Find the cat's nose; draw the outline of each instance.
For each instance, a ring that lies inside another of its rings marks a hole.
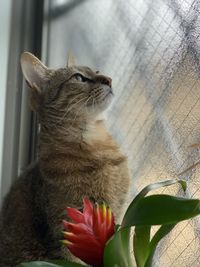
[[[112,79],[110,77],[102,75],[98,75],[96,78],[96,80],[103,84],[108,85],[110,88],[112,85]]]

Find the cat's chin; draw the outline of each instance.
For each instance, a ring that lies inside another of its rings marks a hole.
[[[100,114],[106,110],[110,105],[112,101],[113,97],[113,93],[111,89],[106,96],[101,102],[95,103],[95,105],[87,107],[87,109],[88,113],[95,116]]]

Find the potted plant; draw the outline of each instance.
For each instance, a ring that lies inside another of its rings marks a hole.
[[[186,182],[182,180],[166,180],[146,186],[132,201],[127,210],[120,225],[115,225],[114,221],[114,217],[111,210],[105,203],[100,204],[96,203],[94,204],[87,199],[83,200],[84,206],[83,213],[73,208],[67,208],[67,214],[72,222],[63,220],[64,231],[63,233],[64,239],[60,242],[70,250],[72,254],[79,258],[88,265],[73,263],[65,260],[61,260],[48,262],[36,262],[22,263],[20,267],[60,267],[58,266],[73,267],[89,266],[96,267],[133,267],[133,263],[130,246],[130,242],[133,242],[133,251],[137,267],[151,267],[154,253],[160,240],[170,232],[175,227],[178,222],[192,218],[200,214],[200,200],[196,199],[188,199],[162,194],[146,195],[152,190],[178,183],[181,185],[184,191],[186,190]],[[161,225],[152,238],[150,232],[153,225]],[[134,235],[131,234],[131,229],[134,225]]]

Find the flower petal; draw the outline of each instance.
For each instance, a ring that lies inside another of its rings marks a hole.
[[[76,224],[68,222],[64,220],[63,219],[63,224],[66,231],[71,232],[78,235],[79,234],[84,233],[89,234],[93,233],[92,229],[90,228],[86,225],[82,223]]]
[[[99,204],[96,203],[95,206],[93,214],[93,231],[95,236],[99,238],[103,243],[104,241],[104,230],[103,217],[102,210],[99,205]]]
[[[85,220],[85,223],[91,226],[93,225],[93,217],[92,219],[93,215],[92,217],[94,206],[93,208],[93,204],[89,201],[89,199],[85,197],[83,200],[84,206],[83,212]]]
[[[102,251],[94,250],[93,251],[89,249],[80,247],[80,246],[73,245],[70,247],[70,251],[77,257],[84,261],[84,262],[89,264],[95,267],[102,267],[103,265],[103,253]]]
[[[66,207],[67,215],[73,222],[80,223],[85,223],[85,221],[84,214],[82,213],[78,210],[77,209],[68,207],[67,209]]]
[[[101,249],[101,245],[102,246],[100,242],[91,235],[82,234],[76,235],[70,232],[64,232],[64,235],[67,240],[74,244],[83,244],[84,247],[86,247],[90,248],[95,247],[95,249]]]
[[[107,216],[106,220],[107,228],[107,241],[114,233],[115,222],[114,217],[112,213],[110,208],[108,206],[107,211]]]
[[[73,254],[78,257],[85,262],[95,267],[103,267],[103,255],[105,246],[109,238],[113,235],[114,231],[114,217],[109,207],[104,203],[100,205],[97,202],[95,205],[86,198],[85,197],[83,201],[84,205],[83,213],[73,208],[67,208],[67,212],[69,217],[73,222],[68,222],[63,219],[64,230],[65,228],[64,235],[65,240],[64,243]]]
[[[101,204],[102,214],[103,220],[106,220],[107,214],[107,207],[104,201],[102,205]]]

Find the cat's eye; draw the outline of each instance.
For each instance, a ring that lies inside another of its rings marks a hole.
[[[78,73],[73,76],[77,81],[82,82],[84,82],[88,79],[86,78],[82,75]]]

